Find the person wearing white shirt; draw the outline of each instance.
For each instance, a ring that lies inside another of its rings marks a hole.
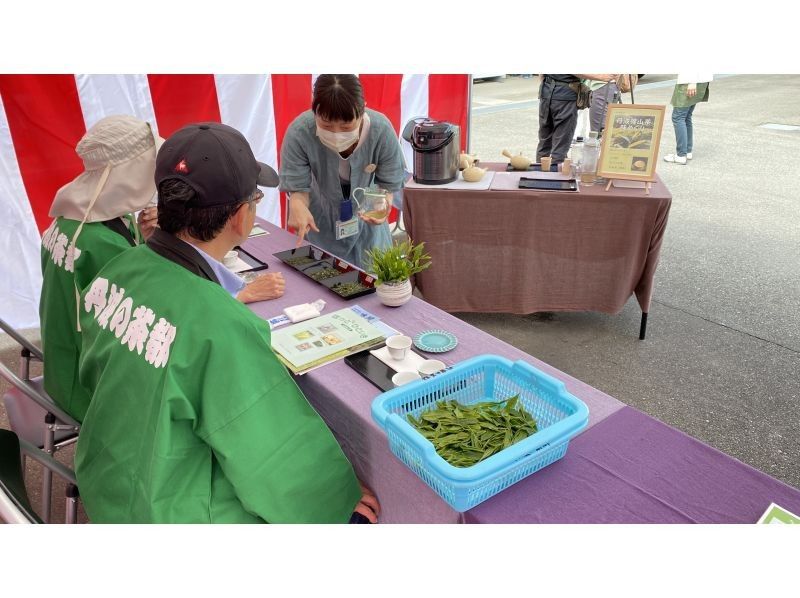
[[[672,118],[676,140],[676,153],[671,153],[664,156],[664,161],[684,165],[693,158],[693,130],[692,115],[697,104],[708,101],[709,95],[709,85],[713,78],[713,74],[679,74],[671,101],[673,107]]]

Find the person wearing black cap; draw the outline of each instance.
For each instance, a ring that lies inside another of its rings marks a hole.
[[[166,141],[157,155],[155,179],[159,194],[159,227],[145,245],[129,250],[108,264],[84,291],[79,304],[84,340],[79,378],[92,395],[76,451],[76,473],[86,512],[92,522],[127,523],[221,522],[348,522],[355,511],[374,521],[379,513],[378,501],[360,485],[351,466],[334,437],[271,350],[269,325],[227,292],[210,260],[216,260],[245,239],[252,228],[260,185],[276,185],[273,169],[257,162],[245,138],[237,130],[214,122],[185,126]]]
[[[214,236],[215,231],[208,230],[207,223],[198,221],[186,223],[187,203],[190,199],[195,220],[215,219],[220,222],[225,221],[225,214],[241,207],[241,203],[232,205],[227,197],[240,197],[242,193],[247,193],[252,208],[262,199],[263,193],[256,187],[254,191],[247,188],[251,180],[242,181],[232,178],[212,178],[218,174],[204,171],[183,172],[175,169],[166,172],[156,173],[156,180],[171,180],[159,192],[160,200],[157,208],[159,227],[150,227],[146,237],[152,249],[164,255],[171,253],[186,257],[185,243],[174,241],[175,236],[193,245],[193,249],[204,258],[198,263],[205,269],[206,265],[211,269],[218,282],[235,297],[244,303],[274,299],[284,295],[285,281],[281,272],[261,274],[246,284],[243,279],[229,270],[223,263],[228,239],[226,235]],[[208,148],[194,139],[186,139],[168,146],[167,151],[196,156],[200,160],[207,160]],[[257,186],[277,187],[279,179],[274,170],[266,164],[255,162],[260,169],[257,174]],[[248,221],[252,227],[255,216],[255,209],[243,213],[254,217]],[[199,124],[200,130],[210,130],[211,124]],[[206,143],[217,143],[210,137]]]

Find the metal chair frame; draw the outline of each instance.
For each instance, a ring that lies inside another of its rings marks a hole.
[[[43,362],[44,358],[42,351],[22,336],[12,327],[0,318],[0,327],[12,338],[22,346],[19,372],[19,376],[15,375],[8,367],[0,362],[0,375],[4,378],[16,389],[40,407],[46,412],[43,427],[43,438],[42,445],[44,453],[52,457],[57,450],[76,442],[80,428],[80,424],[53,402],[51,398],[37,389],[32,383],[30,377],[30,364],[33,360]],[[53,468],[45,467],[43,472],[42,493],[42,520],[46,523],[50,521],[52,494]],[[56,433],[61,431],[74,433],[56,443]],[[23,459],[23,472],[25,463]]]
[[[79,497],[76,478],[74,472],[37,447],[17,437],[19,444],[19,457],[21,461],[26,457],[39,462],[51,475],[55,473],[61,477],[67,482],[66,497],[65,524],[77,524],[77,508]],[[45,521],[23,503],[28,501],[26,496],[16,496],[7,489],[4,484],[0,483],[0,520],[9,523],[19,523],[23,524],[44,523]],[[21,471],[24,472],[24,465]]]

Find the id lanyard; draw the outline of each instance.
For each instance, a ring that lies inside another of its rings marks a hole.
[[[345,199],[344,193],[339,206],[339,218],[336,222],[335,227],[336,240],[348,238],[358,234],[359,228],[359,220],[353,213],[352,201],[349,197]]]

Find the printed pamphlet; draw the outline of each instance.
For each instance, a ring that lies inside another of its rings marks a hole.
[[[350,354],[374,347],[385,340],[384,333],[373,325],[366,319],[349,308],[344,309],[273,331],[272,336],[272,347],[279,358],[293,373],[300,374],[322,365],[342,358]]]

